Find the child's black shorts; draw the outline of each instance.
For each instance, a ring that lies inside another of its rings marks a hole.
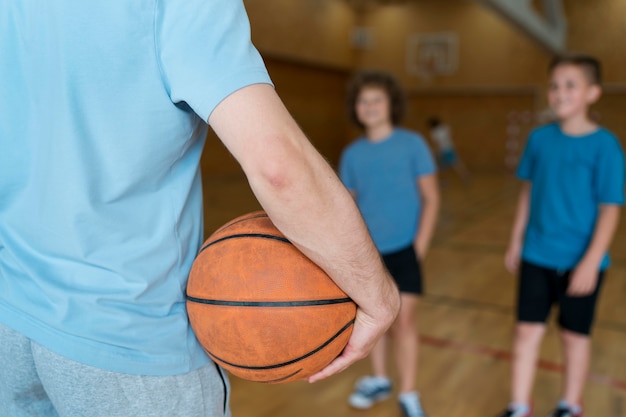
[[[603,281],[604,272],[599,272],[597,285],[593,293],[580,297],[570,297],[566,293],[570,280],[571,271],[559,271],[539,266],[523,261],[521,267],[518,294],[517,317],[519,322],[545,323],[548,317],[553,304],[559,304],[559,315],[558,322],[561,328],[578,334],[589,335],[593,321],[599,292]]]
[[[388,254],[382,256],[385,265],[397,284],[400,292],[411,293],[421,295],[423,291],[423,282],[420,262],[417,258],[414,247],[412,245],[404,249]]]

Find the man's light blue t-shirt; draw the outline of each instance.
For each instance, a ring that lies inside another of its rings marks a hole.
[[[58,0],[45,2],[13,1],[0,3],[0,252],[0,321],[61,355],[86,364],[113,371],[149,375],[181,374],[208,362],[187,321],[184,295],[188,272],[203,238],[201,185],[198,165],[207,130],[206,120],[220,101],[236,90],[253,83],[270,83],[264,64],[250,40],[249,23],[241,0],[77,1]]]
[[[563,133],[558,124],[549,124],[535,130],[531,133],[517,172],[518,177],[531,183],[531,193],[530,212],[525,237],[522,258],[544,267],[562,270],[569,270],[575,267],[587,250],[594,232],[600,204],[623,204],[625,175],[623,151],[616,137],[603,127],[590,134],[576,137]],[[609,264],[608,253],[599,267],[604,270]]]
[[[391,253],[411,245],[414,240],[418,230],[421,211],[421,197],[418,186],[419,177],[434,173],[436,169],[431,153],[424,139],[417,133],[401,128],[395,128],[391,136],[379,142],[373,142],[361,137],[347,147],[342,155],[339,168],[340,176],[346,187],[356,195],[356,201],[378,250],[383,254]]]

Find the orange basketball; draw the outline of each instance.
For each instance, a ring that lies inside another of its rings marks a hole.
[[[232,220],[212,234],[202,247],[192,267],[187,288],[187,305],[190,322],[199,341],[209,356],[234,375],[249,380],[268,383],[284,383],[303,379],[322,369],[341,353],[351,335],[357,306],[320,268],[306,257],[278,231],[264,212],[254,212]]]

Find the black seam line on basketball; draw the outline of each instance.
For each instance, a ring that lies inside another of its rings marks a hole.
[[[259,213],[253,216],[246,216],[243,218],[238,220],[234,220],[227,226],[222,227],[217,230],[219,231],[225,230],[227,229],[242,222],[243,222],[255,219],[263,218],[267,218],[269,217],[266,213],[262,212]]]
[[[352,302],[352,299],[348,298],[344,298],[323,300],[290,301],[261,302],[243,301],[231,301],[204,299],[198,298],[187,295],[187,300],[193,302],[201,304],[221,306],[244,307],[298,307],[317,306],[341,304]]]
[[[272,380],[260,380],[256,382],[271,384],[274,383],[278,383],[286,380],[296,375],[302,371],[302,368],[288,375],[287,376]]]
[[[289,240],[283,237],[273,235],[256,233],[247,233],[245,234],[237,234],[224,237],[211,242],[202,247],[199,252],[200,253],[209,247],[216,244],[227,240],[239,238],[262,238],[276,240],[284,243],[293,244]]]
[[[282,363],[273,365],[261,366],[247,366],[231,363],[215,355],[211,351],[206,350],[207,354],[208,354],[217,360],[227,365],[237,368],[251,370],[265,370],[278,368],[296,363],[309,357],[313,355],[331,343],[344,332],[350,327],[354,324],[355,320],[353,319],[344,326],[334,335],[322,345],[310,352],[298,358]]]
[[[253,216],[247,217],[245,217],[239,220],[234,220],[228,224],[222,226],[215,231],[215,233],[224,231],[236,225],[246,221],[262,218],[268,218],[267,214],[263,212]]]

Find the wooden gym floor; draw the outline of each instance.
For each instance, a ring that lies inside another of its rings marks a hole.
[[[418,386],[424,406],[430,417],[492,417],[504,407],[509,398],[510,343],[514,321],[514,300],[516,281],[503,267],[503,257],[513,216],[519,183],[509,174],[475,176],[470,186],[465,186],[455,177],[444,174],[445,185],[442,189],[442,208],[436,237],[424,263],[426,291],[418,311],[421,336],[421,353]],[[593,339],[593,356],[590,375],[584,397],[587,417],[626,417],[626,219],[622,220],[612,247],[613,265],[609,271],[600,300]],[[363,360],[341,374],[314,384],[300,382],[284,385],[263,385],[231,377],[233,417],[401,417],[394,397],[365,411],[352,410],[345,402],[355,380],[369,371],[369,360]],[[208,233],[233,217],[259,208],[242,176],[224,176],[205,179],[207,222],[205,226]],[[547,415],[559,397],[562,361],[557,328],[552,321],[542,347],[534,394],[535,417]]]

